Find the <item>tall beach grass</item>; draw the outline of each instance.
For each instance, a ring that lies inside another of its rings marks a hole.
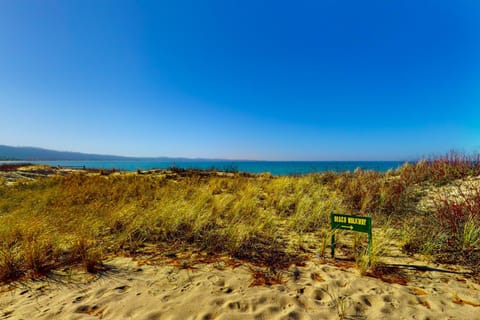
[[[425,160],[384,173],[360,170],[349,173],[325,173],[294,177],[290,176],[274,177],[267,174],[255,175],[236,172],[223,173],[180,169],[146,173],[141,171],[133,173],[77,171],[63,176],[57,175],[31,180],[20,180],[12,185],[0,180],[0,282],[6,282],[25,277],[41,276],[60,266],[79,265],[91,272],[99,269],[104,258],[113,254],[138,254],[147,243],[167,245],[186,244],[213,254],[224,254],[258,264],[281,269],[302,258],[301,245],[292,246],[290,239],[303,239],[305,234],[318,237],[318,250],[325,250],[325,240],[329,230],[329,215],[332,211],[373,216],[375,226],[409,231],[407,236],[398,236],[408,251],[428,253],[446,262],[445,251],[452,262],[458,260],[476,269],[479,262],[479,219],[480,187],[475,183],[467,190],[463,186],[453,194],[448,192],[432,200],[432,205],[427,209],[419,207],[420,200],[426,197],[430,191],[450,186],[469,179],[475,182],[480,173],[479,157],[451,154],[443,157]]]

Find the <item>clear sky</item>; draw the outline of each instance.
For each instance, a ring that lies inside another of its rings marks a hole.
[[[61,150],[137,156],[170,156],[280,160],[402,160],[445,152],[454,149],[470,152],[480,151],[480,1],[473,0],[323,1],[198,1],[119,1],[88,0],[48,1],[0,0],[0,144],[43,147]]]

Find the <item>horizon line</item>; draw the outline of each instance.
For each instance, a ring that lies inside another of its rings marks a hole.
[[[326,159],[305,160],[281,159],[269,160],[265,159],[239,158],[196,157],[176,156],[137,156],[113,154],[95,153],[79,151],[47,149],[49,148],[33,146],[18,146],[0,145],[6,147],[24,149],[37,149],[51,152],[73,154],[78,154],[86,156],[126,158],[124,159],[113,159],[109,160],[107,159],[103,160],[95,159],[75,159],[63,160],[59,159],[41,160],[0,160],[1,162],[12,161],[119,161],[152,160],[158,160],[163,158],[167,160],[173,160],[212,161],[228,161],[237,162],[241,161],[252,162],[256,161],[257,162],[416,162],[427,157],[418,157],[410,159],[396,159],[392,160],[380,159],[360,159],[354,160],[336,159],[324,160]]]

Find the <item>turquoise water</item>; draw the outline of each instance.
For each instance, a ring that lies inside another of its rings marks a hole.
[[[127,170],[128,171],[155,169],[164,169],[173,167],[184,168],[210,169],[214,168],[219,170],[249,172],[250,173],[258,173],[269,172],[273,175],[297,175],[318,172],[332,171],[336,172],[353,171],[357,168],[382,172],[386,171],[390,169],[395,169],[402,165],[405,161],[211,161],[189,160],[183,160],[181,161],[28,161],[29,163],[44,164],[55,166],[76,166],[89,168]]]

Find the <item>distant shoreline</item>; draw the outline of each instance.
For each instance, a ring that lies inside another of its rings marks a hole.
[[[84,167],[88,169],[112,169],[128,171],[160,169],[178,168],[181,169],[190,169],[213,170],[230,172],[263,173],[270,173],[273,175],[300,175],[312,173],[330,172],[352,172],[358,168],[365,170],[370,170],[380,172],[384,172],[390,170],[395,170],[408,161],[281,161],[227,160],[184,160],[151,161],[147,160],[72,160],[50,161],[0,161],[0,164],[5,163],[26,163],[66,167]]]

